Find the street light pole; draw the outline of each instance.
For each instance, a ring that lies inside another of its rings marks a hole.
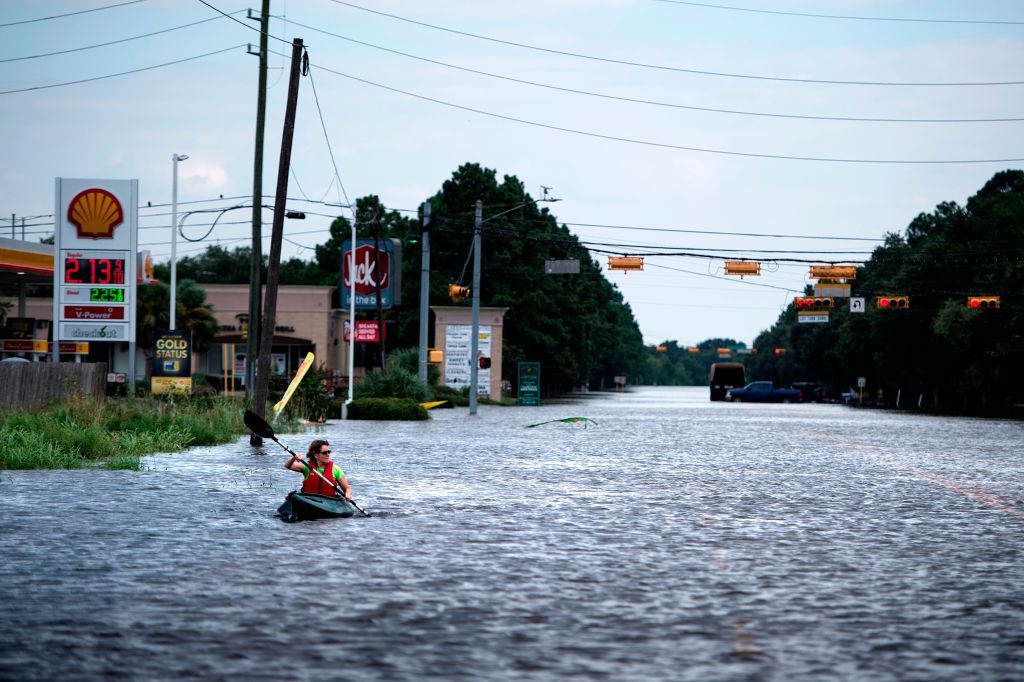
[[[174,332],[176,325],[176,255],[177,233],[178,228],[177,217],[178,162],[186,160],[189,155],[172,154],[173,168],[172,191],[172,232],[170,274],[170,297],[169,330]]]
[[[473,250],[472,318],[471,331],[471,362],[470,371],[471,375],[469,405],[469,415],[477,415],[479,369],[479,334],[480,300],[481,258],[481,238],[483,202],[477,199],[475,206]]]
[[[429,201],[422,204],[421,247],[420,315],[419,326],[419,351],[418,374],[420,381],[426,385],[428,380],[428,334],[430,254],[430,221],[431,205]]]

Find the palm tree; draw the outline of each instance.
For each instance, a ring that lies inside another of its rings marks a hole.
[[[218,324],[213,315],[211,307],[206,303],[206,292],[192,280],[184,279],[178,281],[176,301],[176,328],[191,332],[193,352],[203,352],[207,350],[218,330]],[[163,282],[138,287],[136,339],[147,358],[151,357],[155,333],[159,330],[166,330],[169,326],[169,309],[170,287]],[[147,377],[150,371],[147,362]]]

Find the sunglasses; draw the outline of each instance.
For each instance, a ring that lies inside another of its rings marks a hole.
[[[323,450],[319,452],[317,453],[326,455],[327,454],[331,454],[331,450],[327,449],[329,450]]]

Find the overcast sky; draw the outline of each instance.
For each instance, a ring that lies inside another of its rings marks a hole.
[[[915,216],[946,200],[962,203],[999,170],[1024,167],[1024,120],[1024,110],[1024,5],[1018,1],[735,0],[721,5],[653,0],[440,0],[430,3],[407,0],[272,0],[267,128],[264,193],[274,194],[287,83],[287,42],[299,36],[307,44],[313,77],[301,79],[288,207],[307,211],[307,221],[287,221],[284,255],[310,258],[337,209],[301,199],[339,203],[375,192],[389,208],[413,211],[463,163],[474,162],[519,178],[535,198],[546,185],[561,201],[547,206],[583,241],[615,244],[620,252],[672,249],[715,256],[647,256],[644,272],[608,273],[631,305],[647,343],[674,339],[684,346],[717,336],[750,343],[807,284],[807,266],[791,260],[858,262],[889,232],[901,232]],[[180,210],[242,204],[251,190],[258,59],[245,49],[259,37],[245,10],[259,11],[259,1],[206,0],[233,20],[197,0],[81,0],[74,2],[0,0],[0,236],[9,237],[11,214],[33,242],[52,231],[54,177],[137,178],[141,189],[140,244],[161,260],[169,259],[172,153],[190,155],[179,167]],[[249,212],[230,211],[202,243],[179,242],[179,257],[217,243],[231,249],[249,240]],[[724,277],[723,258],[764,256],[761,277]],[[185,236],[202,238],[210,219],[198,215],[186,221]]]

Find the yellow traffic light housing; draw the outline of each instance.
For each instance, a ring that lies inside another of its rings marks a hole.
[[[464,300],[470,295],[470,289],[466,287],[457,284],[451,283],[448,288],[449,296],[453,302],[458,302]]]
[[[857,270],[856,266],[822,265],[810,265],[809,278],[832,280],[851,280],[856,278]]]
[[[876,298],[876,306],[878,309],[889,310],[904,310],[909,308],[909,296],[880,296]]]
[[[608,256],[608,269],[613,270],[632,271],[630,270],[642,271],[644,266],[644,262],[642,257],[612,256]]]
[[[973,310],[984,309],[999,309],[1001,306],[1001,300],[999,296],[972,296],[967,299],[968,308]]]
[[[737,275],[741,277],[746,276],[757,276],[761,274],[761,263],[756,261],[725,261],[725,275]]]

